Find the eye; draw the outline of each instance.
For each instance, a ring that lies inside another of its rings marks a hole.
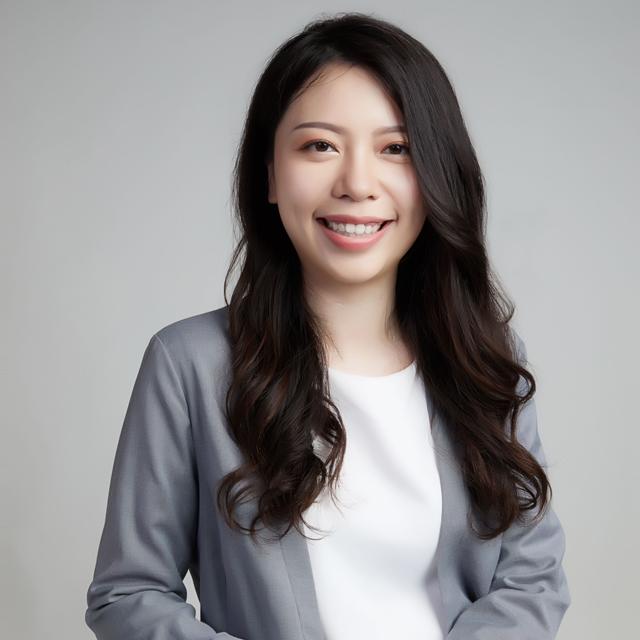
[[[308,143],[302,147],[302,150],[306,150],[315,147],[315,151],[322,153],[328,147],[332,147],[335,151],[335,147],[326,141],[322,140],[316,140]],[[387,146],[386,149],[404,149],[405,153],[392,153],[389,155],[409,155],[409,146],[404,144],[398,143],[394,143]],[[324,148],[318,148],[321,144]]]
[[[331,144],[323,140],[317,140],[308,143],[301,148],[304,150],[311,148],[309,147],[315,146],[315,151],[320,151],[320,149],[317,149],[318,145],[325,145],[331,147],[335,149]]]
[[[407,145],[402,144],[398,143],[394,143],[390,145],[388,145],[387,149],[394,148],[399,149],[397,148],[404,149],[405,149],[405,153],[403,154],[397,153],[393,153],[390,155],[409,155],[409,146]]]

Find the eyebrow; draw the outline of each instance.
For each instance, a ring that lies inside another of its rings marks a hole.
[[[308,128],[318,128],[327,129],[339,134],[344,134],[346,130],[342,127],[330,123],[318,121],[312,121],[310,122],[304,122],[297,125],[290,131],[292,132],[299,129]],[[401,125],[394,125],[381,127],[373,131],[376,136],[377,135],[394,132],[399,132],[406,133],[406,126],[399,124]]]

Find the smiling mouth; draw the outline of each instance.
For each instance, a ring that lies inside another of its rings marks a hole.
[[[320,217],[316,219],[321,223],[327,228],[331,228],[329,224],[327,219]],[[392,222],[392,220],[385,220],[380,226],[378,230],[378,231],[385,227],[388,223]],[[360,224],[365,224],[365,226],[373,224],[371,223],[362,223]],[[349,223],[355,225],[353,226],[357,226],[357,224],[355,223]],[[346,223],[337,223],[340,224],[346,225]]]

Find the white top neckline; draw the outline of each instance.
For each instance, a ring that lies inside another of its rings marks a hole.
[[[398,371],[388,374],[376,376],[372,376],[348,372],[330,367],[327,368],[329,373],[333,376],[342,377],[346,379],[351,379],[365,381],[386,381],[400,377],[414,371],[417,366],[417,361],[414,359],[408,366]]]

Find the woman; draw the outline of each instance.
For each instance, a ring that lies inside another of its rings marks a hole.
[[[144,354],[118,444],[95,572],[87,594],[86,622],[99,640],[134,639],[357,640],[361,638],[492,640],[553,638],[571,601],[563,568],[564,532],[550,502],[546,463],[537,428],[534,378],[527,368],[525,344],[509,325],[514,307],[495,285],[484,243],[485,202],[482,175],[453,90],[441,66],[423,45],[390,23],[355,12],[315,21],[277,50],[259,80],[248,113],[236,167],[234,197],[242,234],[225,281],[225,306],[163,327],[152,337]],[[189,569],[201,601],[201,621],[186,600],[183,579]],[[226,295],[228,276],[242,255],[242,268],[229,303]]]

